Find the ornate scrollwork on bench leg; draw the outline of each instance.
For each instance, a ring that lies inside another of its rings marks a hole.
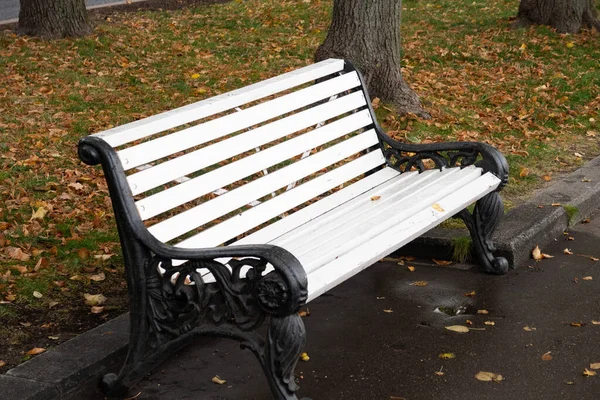
[[[504,212],[502,200],[497,192],[492,192],[477,201],[472,215],[467,209],[462,210],[458,215],[464,221],[470,232],[473,242],[473,249],[476,257],[481,267],[487,272],[493,274],[504,274],[508,271],[509,265],[507,260],[502,257],[494,257],[493,253],[496,249],[494,244],[491,238]]]
[[[216,260],[195,260],[176,266],[168,259],[153,257],[145,267],[145,301],[138,302],[142,307],[138,310],[132,310],[132,323],[146,328],[132,330],[131,347],[125,364],[118,376],[114,374],[106,374],[102,382],[103,392],[112,395],[122,395],[126,393],[127,387],[138,380],[154,366],[191,341],[194,336],[216,336],[237,340],[245,348],[251,349],[257,357],[266,375],[276,400],[296,400],[294,393],[298,388],[294,379],[294,368],[305,343],[305,332],[302,320],[296,313],[297,308],[306,301],[306,282],[289,282],[290,277],[276,271],[263,275],[268,261],[258,258],[232,259],[228,261],[229,267]],[[256,331],[269,316],[270,325],[266,339],[261,337]],[[200,270],[210,272],[215,279],[215,283],[206,283]]]

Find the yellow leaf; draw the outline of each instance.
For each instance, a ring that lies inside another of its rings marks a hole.
[[[564,254],[569,255],[573,255],[573,253],[570,249],[566,248],[563,251]]]
[[[566,45],[567,48],[572,48],[576,45],[572,42],[567,42]]]
[[[415,281],[413,282],[408,285],[413,286],[423,287],[428,285],[428,282],[426,281]]]
[[[92,306],[91,309],[91,313],[94,314],[98,314],[103,312],[104,311],[104,307],[102,306]]]
[[[589,281],[593,280],[593,277],[592,276],[586,276],[581,279],[583,280]]]
[[[487,325],[494,326],[495,324],[495,322],[493,321],[485,321],[484,324]]]
[[[454,325],[450,326],[446,326],[445,329],[455,332],[462,333],[467,333],[469,332],[469,328],[465,326],[457,325]]]
[[[524,177],[528,176],[530,171],[529,170],[528,168],[524,167],[522,167],[519,174],[521,176],[519,177]]]
[[[226,383],[227,381],[222,379],[217,375],[212,378],[212,382],[217,384],[222,385]]]
[[[600,321],[593,320],[591,321],[593,325],[600,325]]]
[[[443,212],[445,211],[438,203],[434,203],[432,206],[433,209],[439,212]]]
[[[590,256],[590,260],[595,262],[600,260],[600,259],[592,256]]]
[[[464,293],[463,296],[468,297],[472,297],[476,296],[476,292],[474,291],[470,291],[472,292]]]
[[[305,317],[310,315],[310,312],[308,308],[307,307],[306,311],[299,311],[298,314],[300,317]]]
[[[537,328],[528,326],[524,326],[526,327],[523,327],[523,331],[524,330],[529,332],[537,330]]]
[[[551,203],[551,206],[556,207],[560,207],[561,205],[561,203],[555,202],[556,203]]]
[[[480,314],[486,315],[490,313],[488,312],[490,311],[486,310],[481,309],[483,310],[478,310],[477,313]]]
[[[596,362],[598,363],[594,363],[590,364],[590,369],[595,370],[596,370],[600,369],[600,362]]]
[[[570,325],[574,327],[581,327],[585,326],[585,324],[581,322],[571,322]]]
[[[544,181],[548,182],[552,180],[552,177],[549,175],[544,175],[541,177]]]
[[[35,291],[34,290],[33,295],[35,298],[39,298],[38,299],[43,297],[43,294],[39,293],[41,292]]]
[[[582,374],[587,377],[595,376],[596,374],[596,372],[585,368]]]
[[[380,196],[372,196],[371,199],[371,201],[376,201],[380,199],[382,197]]]
[[[456,358],[456,355],[453,353],[442,353],[437,356],[441,359],[452,359]]]
[[[100,294],[94,295],[86,293],[84,295],[85,300],[85,304],[89,306],[97,306],[101,305],[105,303],[107,299],[104,295]]]
[[[548,353],[544,353],[541,357],[542,360],[545,361],[549,361],[553,359],[552,354],[551,356],[551,352],[546,352]]]
[[[432,260],[436,265],[443,266],[451,265],[454,262],[450,261],[442,260],[432,259]]]
[[[4,365],[8,365],[7,364],[5,361],[1,360],[0,361],[0,368],[6,366]]]
[[[499,382],[503,380],[503,379],[502,375],[491,372],[481,371],[475,375],[475,378],[481,381],[490,381]]]
[[[303,352],[300,357],[300,360],[306,362],[310,360],[310,358],[306,352]]]
[[[407,268],[410,272],[414,272],[416,270],[414,266],[407,266]]]
[[[524,43],[519,47],[521,51],[524,51],[527,47],[528,46]]]
[[[100,273],[91,275],[90,274],[89,279],[96,282],[104,281],[106,277],[104,272],[100,272]]]
[[[32,215],[30,219],[30,221],[37,219],[42,220],[45,216],[47,214],[48,210],[43,207],[39,207]]]
[[[383,312],[388,313],[393,313],[393,310],[391,309],[384,309]]]
[[[200,74],[196,73],[192,74],[191,73],[191,77],[192,79],[196,79],[200,78]]]
[[[30,350],[25,354],[29,355],[37,355],[42,353],[46,351],[46,349],[42,348],[34,347],[36,348],[34,348]]]

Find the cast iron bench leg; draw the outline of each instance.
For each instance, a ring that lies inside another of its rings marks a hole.
[[[507,260],[502,257],[496,257],[492,254],[496,249],[492,239],[492,235],[504,213],[503,203],[498,192],[492,192],[477,201],[472,215],[467,209],[462,210],[458,215],[465,223],[470,232],[473,243],[473,249],[477,260],[485,272],[499,275],[504,274],[508,271],[509,265]]]

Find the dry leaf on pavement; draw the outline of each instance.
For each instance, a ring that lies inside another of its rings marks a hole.
[[[595,376],[597,374],[596,372],[589,369],[585,368],[582,374],[587,377]]]
[[[91,294],[85,293],[84,296],[85,300],[85,304],[89,306],[97,306],[101,305],[105,303],[107,299],[104,295],[100,294],[93,295]]]
[[[598,363],[594,363],[590,364],[590,369],[595,370],[596,370],[600,369],[600,362],[596,362]]]
[[[432,259],[432,260],[436,265],[445,266],[450,265],[454,262],[450,261],[442,260]]]
[[[564,254],[568,255],[572,255],[574,254],[570,249],[566,248],[563,251]]]
[[[465,326],[457,325],[454,325],[450,326],[446,326],[445,329],[455,332],[462,333],[467,333],[469,332],[469,328]]]
[[[428,282],[426,281],[415,281],[409,284],[411,286],[416,286],[423,287],[428,285]]]
[[[42,353],[46,351],[46,349],[44,348],[40,348],[37,347],[33,348],[26,353],[28,355],[37,355]]]
[[[550,351],[546,353],[544,353],[541,357],[541,359],[545,361],[549,361],[553,359],[553,358]]]
[[[228,381],[221,379],[217,374],[216,376],[212,378],[212,382],[216,383],[217,384],[222,385],[226,383]]]
[[[503,380],[503,379],[502,375],[491,372],[481,371],[475,375],[475,378],[481,381],[490,381],[499,382]]]

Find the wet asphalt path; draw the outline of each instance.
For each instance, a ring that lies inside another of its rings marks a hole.
[[[17,19],[19,12],[19,0],[0,0],[0,24],[3,21]],[[91,7],[103,5],[116,4],[120,4],[124,3],[124,0],[87,0],[85,1],[87,8]]]
[[[540,400],[600,400],[600,369],[597,376],[584,377],[583,370],[600,361],[600,326],[591,321],[600,321],[600,261],[593,261],[589,256],[600,257],[600,217],[587,224],[581,224],[542,251],[556,257],[538,262],[532,261],[501,277],[485,275],[473,268],[464,270],[426,265],[413,261],[415,272],[391,262],[377,264],[309,304],[311,315],[304,319],[308,334],[308,362],[299,362],[296,371],[300,381],[299,398],[307,396],[315,400],[422,400],[476,400]],[[264,400],[272,398],[257,362],[249,351],[242,351],[235,342],[207,338],[198,342],[162,365],[129,393],[138,400]],[[468,315],[451,316],[433,311],[440,306],[452,308],[465,305]],[[502,382],[481,382],[474,377],[481,370],[503,375]],[[457,324],[464,325],[468,319],[476,330],[461,334],[448,331],[443,327]],[[219,386],[210,381],[216,374],[228,381]],[[446,360],[438,358],[441,353],[453,353],[457,358]],[[411,285],[415,281],[427,281],[427,286],[422,287]],[[541,357],[549,351],[552,359],[546,362]],[[562,254],[567,247],[575,254]],[[477,314],[477,310],[487,310],[489,314]]]

